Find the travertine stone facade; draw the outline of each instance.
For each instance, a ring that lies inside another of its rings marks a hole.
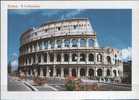
[[[41,27],[35,28],[29,29],[29,30],[23,33],[20,39],[21,44],[20,51],[19,63],[20,73],[24,73],[25,75],[32,76],[49,77],[49,78],[53,77],[64,78],[68,76],[72,76],[82,78],[86,77],[92,79],[96,77],[105,78],[103,77],[111,78],[118,77],[122,77],[123,73],[123,65],[121,61],[119,59],[119,52],[117,49],[109,48],[103,48],[99,46],[96,35],[88,19],[82,18],[78,18],[80,19],[73,19],[58,21],[49,22],[40,26]]]

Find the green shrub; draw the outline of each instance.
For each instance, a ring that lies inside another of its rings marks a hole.
[[[71,80],[67,81],[67,83],[65,85],[67,91],[74,91],[75,89],[75,82]]]

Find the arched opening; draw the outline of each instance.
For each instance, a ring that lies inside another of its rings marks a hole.
[[[98,69],[97,71],[97,75],[100,76],[102,76],[102,69]]]
[[[93,69],[89,69],[89,74],[90,78],[94,77],[94,70]]]
[[[38,63],[42,62],[41,61],[41,54],[36,55],[38,56]]]
[[[64,45],[65,47],[69,47],[70,45],[70,40],[68,39],[66,40],[64,40]]]
[[[61,40],[57,40],[57,48],[61,48],[62,44],[62,41]]]
[[[37,68],[37,75],[40,76],[40,68]]]
[[[43,58],[44,62],[47,62],[47,53],[42,54],[44,55]]]
[[[64,54],[64,61],[67,62],[69,61],[69,54]]]
[[[73,53],[72,56],[72,61],[77,61],[77,54]]]
[[[61,74],[61,69],[60,68],[56,68],[56,75],[58,78]]]
[[[89,54],[89,61],[94,61],[94,55],[93,54]]]
[[[78,46],[77,43],[78,45],[78,40],[74,39],[72,41],[72,47],[77,47]]]
[[[50,62],[53,62],[54,60],[54,54],[52,53],[49,54],[50,60]]]
[[[107,69],[107,76],[110,76],[110,71],[111,70]]]
[[[50,40],[50,44],[51,48],[54,48],[55,44],[53,40]]]
[[[115,78],[117,75],[116,70],[113,70],[114,76]]]
[[[31,75],[31,68],[28,69],[28,74]]]
[[[89,39],[88,41],[88,45],[89,47],[93,47],[94,45],[94,40],[93,39]]]
[[[45,49],[48,49],[48,41],[44,41],[44,45]]]
[[[46,70],[47,72],[46,68],[43,68],[43,76],[46,76]]]
[[[80,47],[86,47],[86,39],[81,39],[80,42]]]
[[[107,60],[108,64],[111,64],[111,57],[109,56],[107,56]]]
[[[76,77],[76,69],[72,69],[72,76]]]
[[[86,61],[86,55],[83,53],[81,53],[80,56],[80,61]]]
[[[80,71],[80,76],[85,76],[86,72],[85,74],[85,69],[81,68]]]
[[[53,74],[53,68],[50,68],[49,70],[49,74],[52,78]]]
[[[39,50],[42,50],[42,44],[43,43],[39,42]]]
[[[57,54],[57,62],[61,62],[61,55],[59,54]]]
[[[69,69],[68,68],[64,68],[64,77],[67,77],[69,74]]]

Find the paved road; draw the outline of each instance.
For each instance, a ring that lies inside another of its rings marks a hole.
[[[8,91],[33,91],[21,81],[16,80],[13,78],[9,76],[8,79]]]
[[[34,86],[40,91],[56,91],[56,90],[48,86]]]
[[[101,84],[99,88],[100,91],[131,91],[131,87],[119,85],[109,84]]]

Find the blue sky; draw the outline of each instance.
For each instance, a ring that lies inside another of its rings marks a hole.
[[[29,28],[34,27],[36,27],[48,21],[57,20],[67,19],[74,18],[89,18],[93,27],[97,34],[98,41],[101,47],[106,47],[110,46],[114,48],[123,49],[125,49],[131,47],[132,31],[132,13],[130,9],[39,9],[41,10],[33,9],[22,9],[18,10],[10,9],[12,10],[8,10],[8,60],[10,60],[12,55],[15,54],[19,55],[19,51],[20,43],[19,39],[21,34]]]

